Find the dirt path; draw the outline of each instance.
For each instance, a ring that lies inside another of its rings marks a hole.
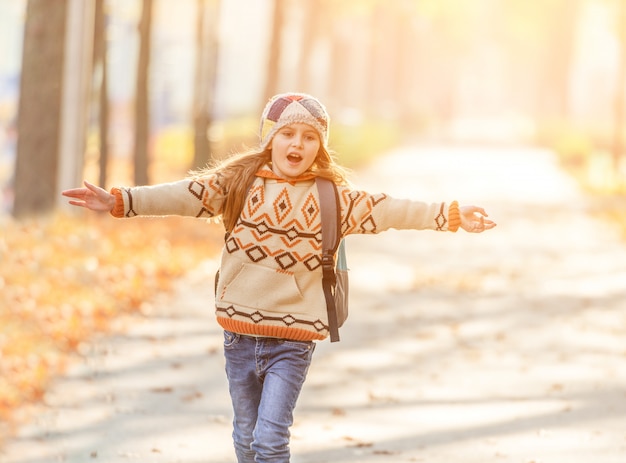
[[[613,229],[591,217],[590,204],[558,169],[549,153],[525,149],[421,148],[399,149],[356,177],[356,184],[370,190],[433,201],[455,199],[484,206],[499,226],[485,235],[392,231],[373,237],[351,237],[348,242],[351,273],[351,315],[339,344],[320,343],[298,408],[292,441],[294,463],[350,462],[515,463],[623,463],[626,458],[626,248]],[[124,335],[97,340],[86,349],[85,361],[56,383],[34,421],[0,455],[0,463],[96,462],[225,463],[234,461],[230,436],[230,408],[222,362],[221,333],[213,319],[210,282],[216,263],[209,262],[180,282],[176,293],[153,302],[151,316],[132,324]]]

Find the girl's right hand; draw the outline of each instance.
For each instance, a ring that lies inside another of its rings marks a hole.
[[[62,192],[62,195],[68,197],[76,199],[74,200],[70,200],[69,204],[76,206],[84,207],[94,211],[109,212],[114,208],[116,203],[115,196],[105,190],[86,181],[84,182],[85,188],[78,188],[66,190]]]

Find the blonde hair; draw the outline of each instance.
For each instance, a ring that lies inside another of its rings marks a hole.
[[[217,175],[225,195],[222,218],[226,231],[230,232],[234,227],[243,209],[249,188],[253,182],[256,174],[264,165],[271,165],[271,149],[267,148],[263,150],[257,148],[237,153],[222,161],[214,161],[206,167],[190,172],[191,177],[199,177]],[[349,185],[348,175],[349,171],[336,162],[334,154],[326,149],[322,144],[314,162],[309,170],[319,176],[330,180],[339,185]]]

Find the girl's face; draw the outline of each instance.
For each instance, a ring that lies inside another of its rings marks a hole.
[[[289,180],[297,178],[309,169],[314,162],[320,148],[321,142],[317,131],[312,127],[307,124],[301,123],[294,123],[280,129],[273,138],[271,144],[271,152],[272,168],[273,172],[281,177]]]

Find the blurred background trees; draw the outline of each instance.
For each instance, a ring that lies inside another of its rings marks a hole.
[[[257,139],[259,113],[270,95],[284,91],[305,91],[320,97],[331,113],[330,145],[350,168],[401,142],[536,144],[555,150],[564,164],[596,190],[618,192],[614,216],[624,221],[626,90],[626,0],[27,0],[0,0],[0,263],[0,324],[4,327],[0,345],[0,432],[15,408],[42,397],[50,377],[63,369],[64,357],[120,313],[146,310],[145,300],[210,255],[217,255],[223,240],[218,228],[197,220],[111,221],[96,215],[46,214],[65,203],[59,191],[79,185],[84,178],[105,187],[174,180]]]
[[[567,166],[590,166],[596,187],[624,185],[623,135],[626,62],[624,0],[394,0],[355,0],[336,2],[329,0],[83,0],[0,0],[0,17],[6,33],[0,47],[5,63],[0,65],[0,177],[4,194],[3,208],[20,217],[52,210],[60,199],[58,192],[87,178],[108,187],[115,183],[146,183],[173,179],[237,148],[243,143],[254,144],[259,112],[269,95],[292,90],[314,93],[326,103],[333,118],[331,144],[349,165],[409,136],[413,139],[481,143],[539,143],[558,150]]]
[[[149,76],[152,45],[151,40],[153,0],[142,0],[141,14],[139,24],[139,50],[137,62],[135,97],[135,107],[134,168],[134,183],[138,185],[144,185],[149,183],[148,172],[148,142],[150,126],[149,87]]]
[[[196,49],[195,56],[195,74],[193,100],[194,144],[194,154],[192,168],[197,169],[205,166],[210,160],[212,148],[208,136],[213,116],[212,112],[217,75],[218,53],[219,1],[208,2],[204,0],[196,0],[197,9],[196,18],[195,45]]]
[[[58,40],[66,35],[67,2],[46,3],[42,1],[31,1],[28,5],[24,30],[24,58],[22,64],[22,72],[18,127],[18,132],[21,136],[17,152],[14,214],[20,216],[31,213],[45,212],[54,206],[57,187],[56,173],[58,169],[61,128],[61,119],[64,53],[64,40]]]

